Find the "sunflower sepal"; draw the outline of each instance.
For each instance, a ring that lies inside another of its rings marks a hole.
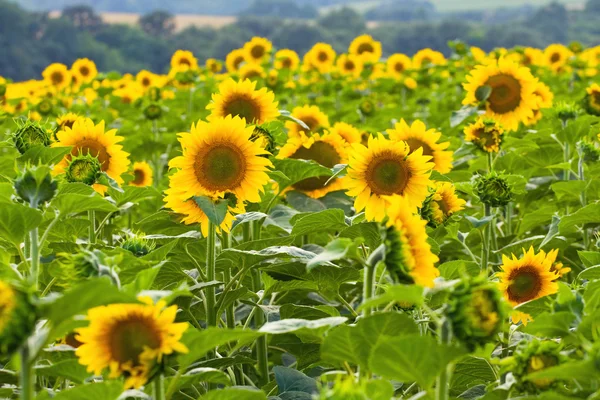
[[[46,166],[41,165],[36,167],[26,167],[26,168],[15,181],[14,185],[17,195],[24,201],[34,208],[37,208],[38,206],[50,201],[55,196],[58,185],[58,182],[52,178],[50,168]]]
[[[101,172],[98,176],[96,183],[97,181],[97,183],[108,187],[120,193],[124,193],[124,191],[115,179],[111,178],[106,172]]]
[[[500,207],[504,206],[514,199],[515,192],[513,186],[508,181],[504,175],[495,172],[491,172],[486,175],[481,175],[474,180],[474,190],[481,202],[492,207]]]
[[[90,186],[97,183],[101,174],[102,166],[97,158],[88,153],[84,155],[78,155],[70,159],[65,169],[65,177],[68,182],[75,183],[80,182]]]
[[[31,148],[35,146],[49,147],[51,143],[51,134],[38,122],[27,119],[26,121],[17,122],[17,129],[12,135],[12,139],[15,146],[20,153],[24,154]]]

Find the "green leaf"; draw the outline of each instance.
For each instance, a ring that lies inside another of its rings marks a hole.
[[[595,225],[600,223],[600,202],[597,202],[578,209],[577,211],[562,218],[559,224],[559,231],[562,235],[576,232],[577,227],[589,224]]]
[[[305,399],[303,398],[311,399],[313,394],[317,393],[318,389],[316,380],[307,376],[298,370],[281,366],[274,366],[273,371],[279,391],[279,396],[288,393],[301,393],[310,395],[308,396],[288,397],[286,396],[283,398],[290,399]]]
[[[358,251],[358,246],[356,242],[345,238],[338,238],[327,244],[323,251],[307,263],[307,268],[309,271],[317,266],[326,264],[330,262],[343,259],[348,260],[359,260],[361,257]]]
[[[217,226],[221,225],[225,218],[228,210],[229,201],[224,199],[220,200],[214,201],[210,198],[206,196],[194,196],[193,199],[196,203],[206,215],[211,222]]]
[[[472,261],[458,260],[449,261],[442,264],[438,267],[441,276],[447,280],[460,279],[466,276],[477,276],[481,271],[480,265]]]
[[[543,379],[570,380],[577,380],[578,382],[589,381],[598,379],[598,371],[593,360],[584,360],[571,362],[560,365],[544,369],[530,374],[525,377],[526,380]]]
[[[484,102],[488,99],[492,92],[492,87],[488,85],[485,85],[478,87],[475,92],[475,97],[480,103]]]
[[[363,239],[368,248],[372,250],[377,248],[382,242],[379,226],[373,222],[363,222],[359,223],[355,223],[351,226],[343,230],[339,233],[339,237],[346,237],[352,239],[360,238]]]
[[[346,229],[348,225],[345,220],[345,216],[343,211],[339,209],[328,209],[324,211],[307,214],[296,214],[291,220],[293,227],[291,234],[294,235],[302,235],[314,232],[335,231],[340,231]]]
[[[531,315],[535,319],[539,315],[545,312],[550,310],[553,300],[552,296],[545,296],[540,298],[520,304],[515,307],[515,310]]]
[[[495,372],[488,361],[482,358],[474,357],[466,357],[466,358],[457,363],[453,372],[450,387],[450,395],[455,398],[467,390],[477,385],[486,385],[493,382],[497,379]]]
[[[559,231],[558,227],[561,220],[558,216],[554,215],[553,214],[551,224],[547,234],[542,242],[539,246],[539,248],[543,248],[546,244],[550,242],[554,237],[558,235],[558,231]]]
[[[144,187],[130,186],[124,187],[122,192],[111,188],[109,188],[107,192],[110,197],[115,201],[117,207],[121,207],[129,203],[139,204],[141,202],[145,200],[154,199],[158,198],[160,194],[157,189],[151,186]]]
[[[18,204],[0,204],[0,237],[12,243],[15,247],[19,247],[29,232],[33,229],[39,226],[42,220],[42,215],[40,211]]]
[[[600,252],[590,251],[577,251],[579,258],[587,269],[591,267],[600,265]]]
[[[56,197],[51,201],[50,205],[60,211],[63,216],[78,214],[87,211],[94,211],[111,212],[118,211],[118,208],[96,192],[90,187],[83,184],[69,184],[62,186]]]
[[[59,392],[56,395],[53,399],[56,400],[117,400],[123,391],[123,386],[122,382],[116,381],[109,381],[105,382],[82,385],[71,389]]]
[[[359,311],[367,307],[371,308],[390,303],[392,302],[399,303],[409,304],[418,306],[422,304],[424,299],[423,294],[423,288],[416,285],[394,285],[388,287],[386,292],[379,296],[372,298],[365,302],[359,307]]]
[[[290,186],[305,179],[313,177],[330,177],[332,173],[331,169],[323,166],[312,160],[306,160],[287,158],[285,159],[272,159],[274,166],[274,170],[278,172],[277,174],[270,173],[271,178],[277,182],[281,191]]]
[[[81,364],[75,358],[70,360],[64,360],[51,365],[37,366],[35,368],[35,372],[37,376],[42,376],[58,378],[59,377],[64,378],[79,384],[83,383],[91,374],[86,371],[86,367]]]
[[[569,329],[576,317],[573,313],[564,311],[555,313],[545,312],[535,317],[534,320],[522,328],[523,332],[533,335],[547,337],[551,338],[556,337],[566,337],[569,333]]]
[[[182,389],[191,387],[202,382],[211,383],[227,386],[231,386],[231,381],[228,375],[218,369],[205,367],[201,367],[192,369],[178,379],[175,388],[176,391]],[[165,387],[170,387],[173,378],[168,378],[165,382]]]
[[[600,265],[589,268],[588,268],[579,273],[577,277],[578,280],[593,280],[600,279]]]
[[[464,349],[458,347],[440,344],[431,336],[408,335],[396,337],[385,337],[378,341],[370,355],[369,361],[370,369],[375,373],[383,377],[404,382],[417,382],[423,389],[430,389],[436,378],[447,365],[464,354]]]
[[[260,390],[255,388],[239,387],[232,388],[228,388],[219,390],[214,390],[210,391],[205,395],[199,399],[206,400],[267,400],[265,393]]]
[[[50,165],[56,164],[62,160],[64,156],[70,153],[72,147],[55,147],[33,146],[17,159],[18,162],[23,164],[28,163],[35,165],[41,164]]]
[[[346,322],[348,318],[342,317],[329,317],[316,320],[292,319],[284,319],[277,321],[267,323],[260,328],[258,332],[271,334],[275,335],[279,334],[294,333],[306,343],[317,343],[321,342],[323,333],[331,328],[342,324]]]
[[[477,108],[472,106],[464,106],[459,110],[451,112],[450,122],[450,126],[453,128],[461,124],[464,120],[477,113]]]

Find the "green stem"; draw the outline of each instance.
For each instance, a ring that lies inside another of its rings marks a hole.
[[[38,287],[39,267],[39,263],[40,259],[39,255],[38,236],[38,228],[35,228],[30,231],[30,253],[31,261],[30,278],[33,286],[36,291]]]
[[[216,276],[215,263],[216,225],[209,221],[207,241],[206,260],[206,276],[208,282],[214,281]],[[216,302],[215,293],[215,286],[206,288],[206,302],[207,324],[209,326],[217,326],[217,319],[215,307]]]
[[[373,297],[374,282],[375,276],[375,270],[374,266],[369,265],[365,263],[364,270],[363,295],[363,303]],[[363,313],[365,317],[371,315],[372,311],[370,307],[365,307]]]
[[[231,329],[235,328],[235,306],[233,303],[227,307],[226,312],[227,327]],[[230,245],[230,237],[227,232],[223,232],[222,235],[221,246],[221,250],[229,249]],[[231,268],[226,268],[224,272],[224,279],[225,285],[229,285],[232,279]],[[222,294],[222,296],[225,296],[225,290]]]
[[[88,211],[88,218],[90,223],[89,234],[89,243],[91,244],[95,244],[96,242],[96,224],[95,211]]]
[[[260,380],[259,382],[261,387],[269,383],[268,355],[267,337],[263,335],[256,340],[256,347],[255,347],[257,359],[258,369]],[[262,309],[259,309],[255,312],[254,317],[255,329],[259,329],[265,322],[265,317]],[[262,283],[259,270],[254,270],[252,274],[254,289],[257,293],[261,288]]]
[[[166,399],[165,394],[164,379],[162,375],[162,374],[157,376],[154,380],[153,386],[154,394],[154,400],[164,400]]]
[[[512,224],[513,206],[512,202],[510,202],[506,205],[505,212],[506,233],[507,237],[508,236],[512,235]]]
[[[34,395],[34,378],[29,357],[29,346],[26,342],[23,346],[21,350],[21,364],[20,379],[21,393],[20,400],[29,400],[33,399]]]
[[[493,153],[489,152],[488,154],[487,152],[487,162],[488,172],[493,172]]]
[[[580,181],[585,181],[584,162],[584,157],[583,150],[579,148],[578,172],[578,176]],[[587,250],[589,246],[589,234],[588,230],[584,224],[583,229],[583,235],[584,249]],[[587,205],[586,188],[585,187],[580,196],[580,200],[583,208]]]
[[[481,269],[485,271],[489,275],[488,267],[489,263],[490,237],[490,232],[489,228],[493,221],[489,221],[488,226],[484,230],[484,236],[482,246],[481,265]],[[485,204],[484,207],[484,217],[487,217],[491,215],[491,209],[489,205]]]
[[[447,365],[440,374],[437,379],[436,385],[435,396],[436,400],[449,400],[449,390],[451,374],[451,365]],[[449,325],[446,320],[442,320],[438,325],[438,340],[440,344],[449,344],[451,341],[451,333]]]

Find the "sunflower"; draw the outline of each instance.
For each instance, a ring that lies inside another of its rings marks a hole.
[[[355,55],[359,57],[364,63],[373,63],[378,62],[381,57],[382,51],[381,42],[374,40],[371,35],[365,34],[355,38],[351,43],[348,50],[349,54]]]
[[[63,64],[59,63],[54,63],[45,68],[45,69],[42,73],[44,80],[49,84],[59,90],[64,88],[68,86],[71,82],[71,74],[68,70],[67,66]]]
[[[72,156],[83,154],[89,154],[99,160],[103,171],[118,183],[122,185],[123,181],[121,175],[127,171],[130,163],[127,153],[122,150],[122,146],[118,144],[124,138],[116,135],[116,129],[105,131],[105,124],[103,120],[96,126],[90,118],[80,118],[74,122],[72,128],[66,127],[57,133],[57,142],[53,143],[51,147],[59,147],[72,146],[71,153],[63,158],[58,164],[54,166],[53,173],[56,174],[64,173],[66,168],[71,160]],[[104,193],[106,189],[104,185],[96,184],[93,186],[99,193]]]
[[[600,115],[600,85],[594,83],[586,89],[586,107],[589,113],[595,115]]]
[[[121,88],[114,90],[112,94],[120,99],[122,103],[127,104],[131,104],[143,96],[144,90],[141,85],[134,81],[129,82],[125,82]]]
[[[499,152],[501,143],[503,138],[504,130],[498,121],[490,118],[480,117],[476,122],[469,125],[464,129],[465,137],[465,141],[472,142],[485,152]]]
[[[539,81],[533,94],[537,98],[536,106],[533,110],[533,116],[525,120],[524,123],[527,127],[535,124],[542,118],[542,114],[541,110],[552,107],[553,99],[553,94],[548,86]]]
[[[420,148],[422,149],[422,154],[426,156],[432,156],[432,160],[435,170],[443,174],[450,172],[452,168],[452,152],[446,150],[451,143],[445,142],[439,143],[441,137],[441,133],[434,129],[427,129],[424,123],[416,119],[410,127],[402,118],[401,121],[395,125],[395,129],[388,129],[387,131],[389,138],[395,141],[403,141],[407,143],[410,149],[411,153]]]
[[[250,41],[246,42],[243,47],[245,60],[250,63],[262,64],[269,55],[272,49],[272,43],[268,39],[260,37],[253,37]]]
[[[337,134],[341,136],[348,144],[359,143],[361,142],[361,134],[359,130],[353,126],[344,122],[336,122],[330,130],[331,133]]]
[[[73,80],[77,79],[78,83],[89,83],[94,80],[98,73],[97,68],[94,62],[87,58],[81,58],[83,59],[78,59],[72,64],[71,68],[71,72]]]
[[[342,54],[337,60],[336,64],[337,68],[343,75],[350,76],[354,78],[359,78],[363,70],[363,64],[362,59],[358,56],[351,54]]]
[[[549,295],[556,293],[559,290],[556,281],[560,276],[556,273],[551,271],[552,266],[557,256],[558,250],[553,250],[547,254],[542,250],[536,255],[532,246],[527,252],[523,249],[524,256],[519,259],[513,254],[512,259],[504,255],[502,257],[501,272],[497,273],[504,296],[510,304],[514,306]],[[523,320],[524,315],[513,316],[513,322],[516,323],[518,319]]]
[[[135,162],[133,165],[133,171],[134,179],[128,183],[129,185],[141,187],[151,186],[153,182],[153,172],[151,166],[146,162]]]
[[[538,66],[543,65],[545,61],[544,57],[544,53],[542,50],[535,48],[528,47],[523,50],[521,57],[521,64],[528,67],[533,66]]]
[[[87,367],[87,371],[100,376],[104,369],[110,369],[109,378],[125,377],[125,388],[138,388],[146,383],[154,363],[162,360],[163,356],[176,352],[187,353],[188,349],[179,341],[188,327],[188,323],[174,323],[178,307],[173,306],[167,307],[163,300],[154,305],[149,297],[139,298],[145,304],[114,304],[92,308],[88,312],[89,326],[76,329],[76,340],[82,344],[75,351],[79,359],[79,363]]]
[[[477,105],[480,101],[476,98],[479,89],[484,86],[491,88],[491,92],[485,102],[487,112],[486,115],[495,118],[507,129],[516,130],[520,122],[524,121],[532,116],[537,100],[534,94],[537,82],[527,67],[521,67],[516,63],[502,59],[489,64],[477,66],[467,78],[467,82],[462,85],[467,92],[463,105]]]
[[[544,58],[548,66],[555,72],[560,72],[567,63],[569,59],[573,54],[567,47],[561,44],[550,44],[544,51]]]
[[[238,72],[241,80],[245,80],[247,79],[254,80],[258,78],[264,78],[266,75],[264,68],[260,64],[246,63],[239,68]]]
[[[419,50],[413,57],[412,63],[414,68],[418,69],[438,65],[443,65],[447,62],[444,56],[441,52],[435,51],[429,48],[424,48],[426,49]]]
[[[405,74],[407,70],[411,69],[412,65],[411,66],[412,62],[410,58],[404,54],[397,53],[392,55],[387,59],[386,68],[388,75],[397,79],[401,78]]]
[[[218,92],[212,95],[212,102],[207,105],[206,109],[211,110],[208,120],[224,117],[228,115],[244,118],[246,122],[260,124],[274,120],[279,116],[278,103],[274,99],[274,93],[264,88],[256,91],[256,82],[247,80],[236,82],[232,79],[228,79],[219,85]]]
[[[305,64],[307,63],[309,67],[312,67],[316,69],[321,73],[325,73],[330,72],[335,61],[336,53],[332,46],[326,43],[319,42],[314,45],[305,56]]]
[[[421,209],[421,215],[424,219],[428,220],[433,227],[442,224],[455,213],[463,209],[466,203],[463,199],[459,198],[456,193],[454,185],[448,182],[436,182],[434,193],[428,197]]]
[[[191,127],[191,133],[182,133],[179,140],[183,150],[183,155],[175,158],[169,162],[170,168],[179,168],[179,172],[171,178],[174,187],[183,188],[185,200],[194,196],[205,195],[213,197],[222,197],[227,193],[233,193],[239,202],[247,201],[254,202],[261,202],[260,194],[263,190],[263,186],[268,182],[267,168],[273,166],[267,158],[261,156],[269,154],[258,144],[249,140],[255,128],[246,126],[246,120],[229,115],[224,118],[215,118],[208,122],[199,121]]]
[[[142,70],[138,72],[136,76],[136,80],[143,89],[145,91],[154,86],[156,86],[156,82],[158,78],[159,77],[155,74],[149,71],[145,70]]]
[[[428,187],[431,183],[429,176],[434,164],[429,162],[431,157],[422,155],[422,149],[418,149],[411,153],[407,142],[388,140],[379,134],[375,137],[369,137],[367,148],[361,144],[353,144],[348,165],[348,180],[347,187],[349,196],[356,196],[354,205],[357,212],[364,210],[367,220],[383,221],[388,203],[386,196],[397,195],[407,199],[407,203],[415,210],[419,207],[429,194]]]
[[[347,162],[347,144],[341,136],[335,133],[330,132],[326,132],[322,135],[317,133],[309,137],[303,132],[299,132],[299,136],[289,138],[287,143],[280,149],[277,158],[282,159],[288,158],[297,159],[312,160],[326,167],[331,168],[338,164],[342,164]],[[313,198],[320,198],[331,192],[344,189],[343,180],[338,178],[331,180],[327,185],[326,183],[330,178],[329,176],[307,178],[295,184],[291,187],[296,190],[301,191]]]
[[[0,334],[2,334],[6,326],[8,326],[11,321],[11,315],[17,304],[16,303],[15,294],[13,290],[10,285],[0,280]]]
[[[231,73],[237,72],[242,64],[245,62],[244,53],[244,49],[235,49],[231,51],[231,52],[227,54],[225,62],[228,72]]]
[[[279,70],[286,69],[291,71],[295,71],[298,67],[300,62],[298,55],[295,51],[288,49],[283,49],[276,52],[274,58],[274,64],[275,68]]]
[[[65,128],[72,128],[76,120],[83,118],[75,114],[70,112],[65,114],[64,114],[56,118],[57,128],[57,130],[65,130]]]
[[[385,263],[388,271],[397,281],[416,284],[422,286],[433,287],[433,280],[440,274],[435,265],[439,259],[431,250],[426,231],[427,222],[414,213],[414,209],[406,197],[394,196],[388,200],[387,210],[389,218],[387,224],[388,228],[386,234],[386,251]]]
[[[310,106],[306,105],[302,107],[295,107],[292,111],[291,115],[295,118],[303,122],[308,126],[310,133],[314,133],[329,127],[329,121],[328,116],[324,113],[316,106]],[[288,131],[288,135],[290,138],[299,136],[299,132],[305,132],[306,128],[293,121],[288,121],[284,124]]]
[[[177,50],[173,55],[171,59],[171,68],[177,71],[197,70],[198,66],[198,63],[196,58],[191,51],[183,50]]]
[[[221,72],[223,66],[222,62],[213,58],[208,58],[205,63],[205,66],[207,70],[215,74]]]

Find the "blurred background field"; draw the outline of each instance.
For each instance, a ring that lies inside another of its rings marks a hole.
[[[457,39],[489,51],[495,48],[521,46],[544,47],[552,43],[568,44],[576,40],[586,47],[600,44],[600,0],[564,0],[555,2],[544,0],[221,0],[0,0],[0,43],[4,56],[0,58],[0,76],[15,80],[39,78],[41,71],[53,61],[70,65],[76,58],[85,57],[93,59],[102,71],[132,72],[146,69],[156,72],[166,72],[171,54],[178,49],[191,50],[201,62],[210,57],[221,58],[255,35],[269,38],[277,48],[290,48],[302,54],[318,41],[329,42],[337,51],[344,51],[353,38],[363,33],[369,33],[383,44],[384,55],[398,52],[410,55],[423,48],[431,48],[449,54],[448,41]]]

